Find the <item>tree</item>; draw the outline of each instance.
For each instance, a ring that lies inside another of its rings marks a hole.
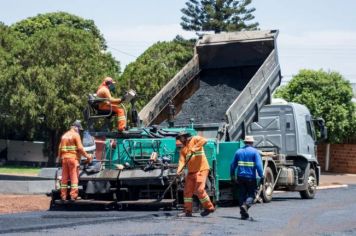
[[[109,75],[117,79],[120,71],[119,63],[110,54],[103,51],[101,43],[95,35],[86,30],[75,28],[65,25],[59,25],[55,27],[50,27],[38,30],[28,37],[19,39],[12,46],[10,59],[6,63],[6,68],[2,67],[0,73],[0,110],[6,111],[6,125],[7,133],[19,135],[23,138],[31,140],[35,137],[43,136],[48,146],[48,154],[52,163],[54,162],[60,136],[70,125],[73,120],[82,118],[82,112],[86,104],[88,93],[95,92],[103,77]],[[12,31],[17,28],[11,27]]]
[[[224,31],[229,31],[256,30],[259,24],[257,22],[248,24],[248,22],[255,18],[252,14],[255,10],[255,8],[247,8],[252,1],[253,0],[190,0],[186,3],[186,7],[181,10],[184,15],[180,18],[182,19],[181,25],[184,30],[200,32],[198,31],[213,31],[217,33]]]
[[[352,98],[352,89],[350,83],[343,78],[342,75],[336,72],[326,72],[322,70],[317,71],[311,70],[301,70],[287,85],[281,88],[276,92],[275,96],[286,99],[287,101],[300,103],[306,105],[309,109],[314,117],[321,117],[325,119],[328,130],[328,141],[332,143],[337,143],[342,142],[344,138],[348,137],[355,129],[355,107],[351,100]]]
[[[18,70],[15,65],[17,60],[14,56],[14,52],[24,44],[21,41],[17,39],[12,29],[0,22],[0,95],[1,93],[0,100],[0,138],[6,138],[10,132],[8,130],[9,126],[8,121],[9,123],[9,110],[5,101],[8,99],[4,96],[4,92],[10,89],[6,83],[10,77],[11,78],[13,74],[15,74]]]
[[[22,38],[29,37],[37,32],[50,28],[54,28],[60,26],[66,26],[71,28],[80,29],[91,33],[96,39],[100,41],[100,44],[103,49],[106,49],[106,45],[105,40],[99,30],[96,26],[93,20],[84,19],[75,15],[64,12],[57,12],[53,13],[39,14],[34,17],[30,17],[24,20],[20,21],[16,23],[11,26],[15,31],[21,34]]]
[[[134,89],[138,92],[139,98],[137,102],[138,110],[142,108],[149,100],[155,96],[159,90],[192,58],[194,42],[193,40],[185,40],[178,36],[177,35],[176,39],[170,42],[159,42],[153,45],[149,48],[134,62],[128,65],[120,78],[122,86],[127,89],[130,88]]]

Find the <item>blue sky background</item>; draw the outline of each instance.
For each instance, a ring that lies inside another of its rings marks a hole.
[[[286,80],[303,68],[333,70],[340,72],[348,79],[356,84],[356,1],[352,0],[339,1],[335,0],[253,0],[251,6],[256,8],[254,14],[262,29],[279,29],[278,45],[282,74]],[[8,1],[0,0],[0,21],[10,25],[22,19],[42,13],[61,11],[65,11],[85,18],[94,20],[106,39],[109,46],[108,50],[120,61],[123,67],[132,61],[151,45],[158,41],[170,40],[179,34],[188,38],[196,36],[193,32],[183,31],[179,25],[182,14],[180,11],[185,5],[186,0],[137,0],[133,1],[113,0],[96,1],[92,0],[14,0]]]

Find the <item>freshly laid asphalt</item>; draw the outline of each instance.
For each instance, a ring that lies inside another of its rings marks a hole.
[[[245,221],[240,219],[238,207],[219,207],[215,213],[203,218],[196,212],[193,218],[177,217],[178,211],[148,211],[144,212],[132,211],[50,211],[26,213],[8,214],[0,215],[0,233],[8,235],[50,235],[54,236],[73,235],[152,235],[270,235],[356,235],[356,185],[351,185],[347,187],[323,190],[318,191],[315,199],[309,200],[302,200],[298,193],[284,192],[275,194],[271,203],[257,204],[250,209],[250,213],[253,219]]]
[[[221,207],[213,214],[205,218],[200,217],[196,212],[193,218],[183,218],[177,217],[178,211],[92,211],[48,211],[8,214],[0,215],[0,234],[17,235],[77,235],[220,235],[356,235],[356,174],[346,174],[323,173],[315,200],[301,200],[298,193],[282,192],[275,193],[272,202],[267,204],[259,204],[253,207],[250,211],[253,219],[246,221],[240,220],[238,207]],[[39,177],[7,176],[5,181],[3,174],[0,178],[0,192],[6,190],[6,184],[11,184],[12,193],[17,190],[19,194],[42,194],[50,191],[54,183],[46,177]],[[33,188],[21,187],[22,183]],[[24,192],[19,193],[19,189]]]

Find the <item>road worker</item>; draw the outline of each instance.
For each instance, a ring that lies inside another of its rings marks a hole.
[[[92,158],[93,157],[84,151],[83,147],[79,133],[82,128],[80,120],[76,120],[72,125],[69,131],[68,131],[61,137],[61,141],[59,147],[58,155],[61,161],[62,165],[62,171],[61,190],[60,194],[62,200],[67,200],[68,185],[68,179],[70,179],[70,199],[75,201],[78,197],[78,178],[79,164],[81,156],[82,155],[87,158],[87,162],[91,162]]]
[[[205,190],[206,182],[209,172],[209,165],[203,147],[207,141],[203,137],[197,136],[192,137],[189,133],[185,132],[180,132],[177,137],[177,140],[183,145],[180,151],[180,155],[179,162],[177,170],[177,174],[181,174],[186,165],[188,172],[185,178],[184,193],[184,211],[183,215],[190,217],[192,216],[193,194],[197,196],[201,203],[204,209],[200,214],[202,216],[206,216],[215,211],[215,209],[206,191]]]
[[[260,155],[257,149],[252,146],[254,141],[253,136],[246,136],[244,140],[245,146],[237,151],[231,164],[230,173],[232,182],[235,184],[237,183],[238,190],[241,219],[249,219],[248,209],[252,206],[255,196],[257,187],[256,176],[256,169],[263,184],[264,179],[263,175],[262,160]],[[235,172],[237,167],[237,177],[236,179]]]
[[[111,96],[111,92],[115,91],[115,86],[116,82],[110,77],[106,77],[101,84],[98,89],[96,93],[98,98],[105,98],[109,100],[105,101],[104,101],[99,104],[99,110],[108,111],[112,110],[112,111],[117,117],[117,128],[119,132],[123,132],[125,130],[126,124],[126,120],[125,111],[121,104],[121,102],[122,102],[120,98],[114,98]]]

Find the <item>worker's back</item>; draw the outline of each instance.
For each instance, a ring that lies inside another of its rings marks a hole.
[[[68,131],[62,136],[59,150],[60,152],[59,156],[62,158],[78,158],[78,156],[77,151],[80,145],[78,142],[78,137],[80,141],[80,137],[79,134],[74,131],[72,129]]]
[[[239,177],[243,177],[253,179],[257,178],[256,177],[256,172],[258,165],[261,166],[261,158],[258,153],[256,149],[249,145],[246,145],[246,146],[240,149],[235,153],[235,157],[233,165],[235,165],[231,168],[233,168],[237,166],[237,174]]]

